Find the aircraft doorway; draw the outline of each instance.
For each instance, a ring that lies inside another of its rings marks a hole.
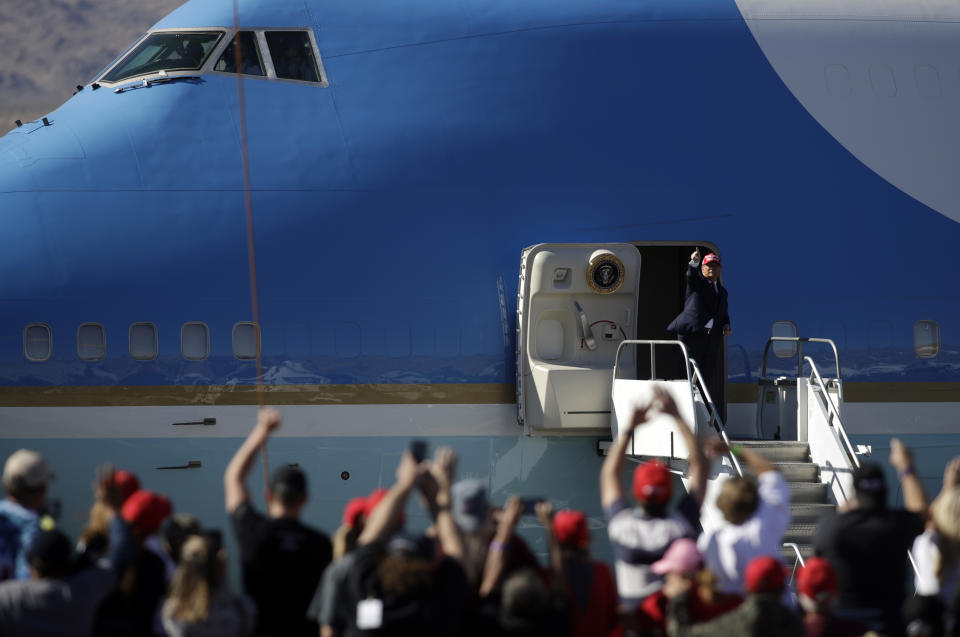
[[[643,266],[639,276],[639,285],[636,329],[637,339],[660,339],[673,340],[677,336],[667,330],[667,326],[683,309],[686,290],[685,272],[692,252],[699,246],[702,255],[712,252],[719,252],[713,244],[640,243],[635,245],[640,253]],[[658,378],[669,379],[685,377],[682,358],[677,348],[660,347],[656,354]],[[705,379],[722,418],[726,419],[725,385],[726,367],[726,355],[724,347],[721,364],[717,366],[711,378]],[[637,378],[648,378],[650,374],[650,357],[643,352],[637,352]]]

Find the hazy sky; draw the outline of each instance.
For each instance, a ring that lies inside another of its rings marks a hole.
[[[76,85],[85,83],[131,44],[133,40],[170,11],[183,4],[184,0],[0,0],[0,135],[12,128],[14,119],[26,121],[37,118],[51,111],[71,96]]]

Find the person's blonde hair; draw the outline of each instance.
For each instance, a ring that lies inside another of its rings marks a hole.
[[[722,486],[715,504],[729,523],[736,525],[742,524],[751,518],[759,506],[759,496],[757,484],[751,479],[740,477],[735,477],[727,480]]]
[[[106,541],[109,535],[109,523],[113,516],[113,512],[106,504],[99,500],[95,500],[90,510],[88,523],[81,535],[80,541],[89,546],[98,541]]]
[[[211,580],[215,567],[210,564],[219,557],[210,554],[210,547],[204,537],[195,535],[188,538],[181,549],[181,559],[172,580],[168,597],[163,608],[163,614],[178,621],[189,623],[203,621],[209,616],[213,584]]]

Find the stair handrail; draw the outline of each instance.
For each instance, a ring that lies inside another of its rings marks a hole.
[[[810,365],[811,373],[809,380],[814,381],[824,401],[817,401],[827,417],[827,424],[836,428],[844,444],[846,453],[856,468],[860,468],[860,462],[858,458],[841,420],[839,412],[831,397],[816,365],[808,355],[803,360]]]
[[[832,339],[813,337],[794,337],[770,336],[765,345],[761,363],[761,378],[766,377],[767,362],[767,358],[770,347],[774,342],[793,342],[798,344],[798,348],[796,356],[798,360],[797,377],[803,376],[802,368],[803,362],[807,357],[803,357],[803,343],[819,343],[828,344],[831,348],[833,352],[837,374],[836,378],[841,381],[841,369],[838,350],[836,344]]]
[[[738,476],[743,477],[743,472],[736,455],[732,452],[730,440],[727,435],[723,421],[712,400],[712,397],[708,389],[698,365],[694,358],[689,358],[689,364],[694,373],[696,381],[702,393],[705,404],[708,408],[712,423],[716,431],[720,436],[728,449],[728,456]]]
[[[700,387],[704,401],[709,411],[708,414],[715,429],[729,449],[731,445],[721,418],[714,404],[695,359],[689,356],[685,344],[678,340],[654,340],[628,339],[620,342],[616,352],[613,371],[613,376],[616,380],[621,354],[625,346],[630,345],[636,346],[643,345],[648,345],[650,349],[650,380],[654,380],[656,369],[656,360],[655,345],[670,345],[679,347],[686,362],[686,379],[692,390],[695,384]],[[732,451],[728,451],[728,456],[738,475],[742,477],[743,473],[739,463]]]
[[[788,583],[792,584],[796,577],[796,574],[798,567],[803,568],[805,567],[805,561],[801,552],[799,545],[791,542],[792,543],[785,543],[781,546],[786,549],[792,549],[796,557]]]

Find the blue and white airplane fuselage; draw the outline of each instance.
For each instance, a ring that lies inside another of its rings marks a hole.
[[[220,480],[227,460],[254,422],[256,366],[237,341],[253,319],[244,207],[243,132],[247,139],[266,403],[282,406],[286,424],[270,447],[271,464],[299,463],[311,478],[310,521],[332,531],[348,498],[391,482],[396,458],[414,436],[456,447],[462,475],[488,476],[495,501],[508,493],[549,494],[558,506],[585,509],[599,528],[597,436],[523,435],[515,403],[517,285],[521,251],[534,244],[715,245],[722,253],[734,331],[727,340],[728,422],[750,432],[761,352],[775,322],[793,322],[802,334],[836,340],[847,384],[847,426],[855,441],[882,447],[892,432],[926,451],[922,476],[934,481],[960,440],[954,415],[960,396],[960,300],[951,281],[960,242],[957,10],[944,4],[887,3],[881,15],[871,2],[781,2],[770,8],[758,0],[446,2],[426,0],[389,6],[364,0],[241,1],[237,24],[257,40],[262,76],[243,75],[241,117],[237,75],[217,69],[235,32],[230,0],[191,0],[145,34],[214,33],[200,67],[104,79],[131,59],[123,56],[42,122],[30,122],[0,138],[0,217],[6,241],[0,253],[0,457],[22,446],[42,450],[59,476],[52,492],[71,503],[87,502],[91,468],[106,460],[138,472],[147,487],[171,493],[178,508],[222,527]],[[286,77],[271,33],[307,33],[317,81]],[[75,532],[83,512],[68,508],[65,525]],[[158,471],[199,460],[199,469]]]

